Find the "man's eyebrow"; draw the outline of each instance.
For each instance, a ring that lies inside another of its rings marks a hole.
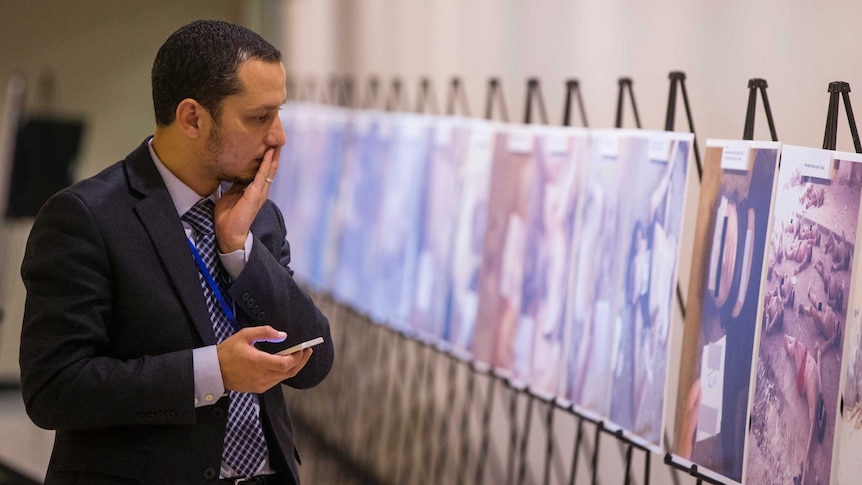
[[[251,111],[265,111],[278,110],[285,103],[282,103],[278,104],[267,104],[250,107],[248,110]]]

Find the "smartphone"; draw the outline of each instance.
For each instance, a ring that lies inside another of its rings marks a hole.
[[[289,355],[304,349],[312,347],[321,343],[324,341],[323,337],[318,337],[313,339],[303,342],[281,351],[276,354],[279,355]]]

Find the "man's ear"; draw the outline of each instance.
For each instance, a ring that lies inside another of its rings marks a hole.
[[[176,109],[176,121],[189,138],[199,138],[206,132],[209,118],[209,112],[198,102],[191,98],[186,98],[179,103]]]

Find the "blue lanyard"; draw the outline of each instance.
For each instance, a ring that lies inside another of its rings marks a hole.
[[[221,307],[234,329],[238,331],[238,324],[237,324],[234,311],[225,299],[218,285],[211,274],[206,265],[192,241],[187,238],[190,248],[201,274],[205,279],[208,285],[212,291]]]

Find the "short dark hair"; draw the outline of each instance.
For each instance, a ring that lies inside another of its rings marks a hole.
[[[242,88],[237,75],[239,65],[250,58],[270,62],[281,62],[281,52],[256,33],[244,27],[222,21],[210,20],[198,20],[182,27],[169,36],[156,55],[152,70],[152,91],[156,124],[163,126],[173,123],[177,106],[183,99],[193,98],[203,106],[218,120],[222,101],[225,97],[240,92]]]

